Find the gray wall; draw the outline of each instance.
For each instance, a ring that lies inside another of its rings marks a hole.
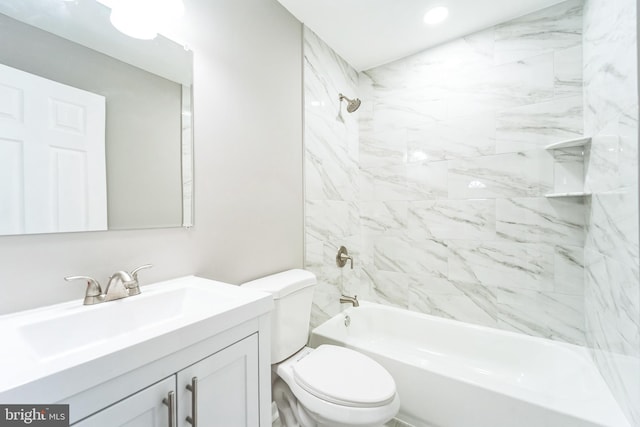
[[[7,17],[0,14],[0,29],[4,41],[0,46],[0,63],[106,97],[106,150],[109,229],[127,229],[178,226],[182,224],[182,199],[180,154],[181,116],[181,85],[127,64],[73,42]]]
[[[188,40],[195,53],[194,80],[195,124],[195,226],[192,230],[170,229],[0,237],[0,314],[82,297],[84,291],[82,283],[69,284],[63,281],[62,276],[73,274],[89,274],[104,281],[108,275],[119,269],[129,269],[148,261],[156,266],[141,275],[142,282],[147,283],[193,273],[205,277],[237,283],[288,268],[301,267],[303,250],[302,159],[302,90],[301,25],[274,0],[185,0]]]

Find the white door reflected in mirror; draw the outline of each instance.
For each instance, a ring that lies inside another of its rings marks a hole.
[[[0,0],[0,63],[66,85],[103,96],[108,100],[106,107],[105,139],[108,230],[122,230],[189,226],[193,225],[192,212],[192,65],[193,53],[182,45],[159,35],[152,41],[132,39],[115,29],[109,20],[110,9],[96,0],[69,1],[55,0]],[[21,216],[16,203],[10,205],[2,201],[20,196],[15,192],[9,197],[6,193],[0,201],[0,220],[10,215]],[[53,228],[23,233],[97,230],[106,228],[101,225],[86,228],[72,227]],[[14,161],[0,162],[3,167],[10,163],[11,168],[0,171],[0,178],[21,175]],[[2,156],[18,156],[16,143],[0,146]],[[11,110],[12,101],[3,91],[0,95],[0,108]],[[0,235],[19,233],[13,225],[0,228]],[[82,212],[70,203],[64,203],[73,212]],[[69,114],[73,116],[74,112],[60,107],[60,113]],[[64,173],[80,169],[64,167]],[[0,126],[4,119],[0,111]]]
[[[105,97],[53,81],[0,64],[0,235],[99,230],[107,230],[107,205],[105,151]]]

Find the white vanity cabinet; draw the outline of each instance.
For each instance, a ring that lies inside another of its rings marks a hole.
[[[131,396],[73,425],[75,427],[187,427],[195,425],[202,427],[244,427],[259,426],[259,391],[258,338],[256,333],[178,372],[174,375]],[[173,423],[168,422],[173,417]]]
[[[173,393],[174,400],[176,388],[175,375],[135,394],[88,418],[75,424],[76,427],[175,427],[175,413],[170,413],[168,404],[169,394]],[[173,423],[169,423],[169,415],[174,417]],[[167,404],[162,403],[166,399]]]
[[[4,404],[68,404],[70,425],[78,427],[191,427],[195,425],[201,427],[271,427],[270,314],[273,304],[271,295],[233,285],[190,276],[144,287],[142,295],[92,306],[83,306],[80,300],[0,318],[0,334],[8,345],[0,347],[0,402]]]
[[[178,426],[191,426],[186,417],[196,420],[196,425],[200,427],[247,427],[259,425],[259,392],[257,337],[254,335],[177,373],[178,395]]]

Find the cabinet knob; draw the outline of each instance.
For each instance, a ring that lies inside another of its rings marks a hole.
[[[198,378],[193,376],[191,384],[188,384],[186,387],[187,390],[191,391],[192,395],[192,416],[187,416],[185,420],[193,426],[193,427],[197,427],[197,412],[198,390]]]

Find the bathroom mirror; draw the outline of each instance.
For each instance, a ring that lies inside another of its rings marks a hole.
[[[109,22],[110,9],[98,1],[32,0],[0,0],[0,125],[0,235],[192,226],[192,52],[181,45],[159,35],[154,40],[137,40],[120,33]]]

